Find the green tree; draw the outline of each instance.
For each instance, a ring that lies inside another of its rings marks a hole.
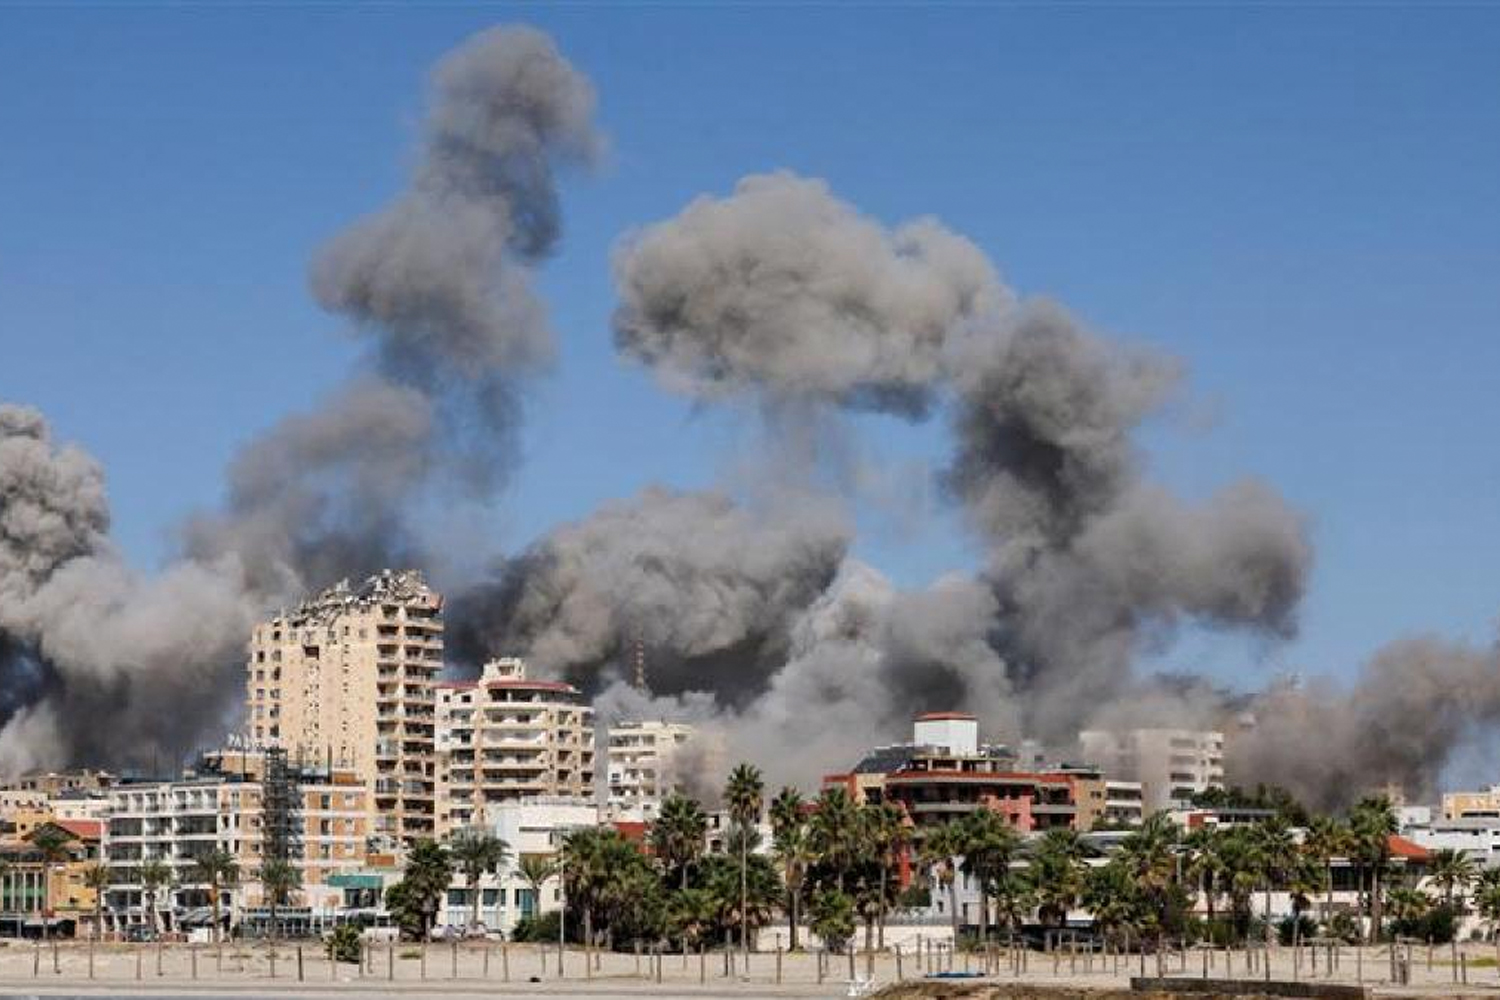
[[[1475,880],[1477,868],[1472,860],[1465,851],[1449,848],[1434,850],[1428,862],[1429,878],[1442,894],[1443,906],[1456,913],[1461,911],[1464,897]]]
[[[424,839],[416,842],[409,851],[401,880],[387,889],[386,898],[388,908],[395,916],[405,932],[424,940],[429,937],[442,900],[453,878],[453,865],[448,853],[434,841]]]
[[[884,950],[885,924],[889,901],[890,869],[897,864],[910,841],[910,832],[901,808],[888,803],[866,804],[861,810],[862,838],[878,870],[878,887],[875,895],[878,938],[877,946]]]
[[[1389,863],[1390,853],[1389,840],[1397,831],[1398,827],[1393,808],[1387,798],[1380,796],[1363,798],[1350,812],[1350,826],[1355,854],[1369,879],[1368,899],[1369,941],[1378,939],[1381,927],[1382,911],[1382,893],[1381,878]]]
[[[1273,889],[1278,885],[1288,881],[1299,859],[1299,848],[1287,822],[1278,815],[1266,822],[1252,827],[1264,896],[1264,908],[1263,913],[1266,937],[1269,942],[1272,932],[1271,903]]]
[[[518,873],[527,884],[532,894],[534,916],[542,912],[542,896],[545,883],[557,874],[557,866],[553,860],[543,855],[533,854],[523,854],[518,861],[517,868]]]
[[[234,856],[226,850],[215,848],[194,859],[193,868],[193,881],[208,885],[215,940],[223,940],[221,889],[235,886],[239,878],[239,866]]]
[[[1303,843],[1303,852],[1322,868],[1322,887],[1325,894],[1325,920],[1331,916],[1333,911],[1333,859],[1346,856],[1350,850],[1350,834],[1345,826],[1332,817],[1318,814],[1310,820]]]
[[[966,838],[959,822],[951,822],[924,827],[918,846],[919,856],[924,867],[948,893],[953,939],[957,941],[960,924],[957,897],[957,877],[959,869],[959,859],[964,849]]]
[[[821,940],[828,950],[841,953],[848,947],[855,926],[853,901],[839,889],[823,888],[814,893],[810,903],[811,929]]]
[[[1019,852],[1020,837],[1001,814],[988,808],[982,808],[969,814],[959,822],[963,860],[962,869],[978,886],[980,907],[979,922],[981,943],[987,939],[990,916],[990,902],[999,881],[1007,875]]]
[[[840,893],[844,890],[844,882],[848,872],[855,864],[860,851],[858,807],[843,787],[833,786],[823,790],[812,818],[811,827],[812,846],[821,861],[834,871]]]
[[[1478,874],[1474,889],[1474,901],[1477,912],[1490,926],[1491,936],[1495,938],[1497,951],[1500,951],[1500,869],[1485,869]]]
[[[102,916],[105,896],[111,881],[108,868],[100,863],[90,864],[83,872],[83,884],[94,893],[94,917],[93,938],[98,941],[102,936]],[[0,872],[1,879],[4,872]]]
[[[497,871],[509,858],[509,847],[505,841],[485,829],[477,827],[467,827],[459,830],[450,838],[449,853],[456,868],[464,875],[470,906],[468,927],[472,929],[479,924],[482,879],[485,874]]]
[[[147,859],[140,864],[138,871],[138,878],[142,886],[145,904],[150,916],[152,929],[158,933],[162,930],[158,905],[158,893],[163,889],[171,886],[174,879],[174,870],[162,861],[157,859]]]
[[[1045,923],[1060,927],[1065,923],[1068,911],[1076,904],[1083,887],[1083,873],[1086,850],[1077,832],[1067,829],[1051,829],[1032,845],[1030,860],[1033,884],[1037,896],[1040,919]]]
[[[649,839],[654,854],[670,874],[675,871],[680,889],[688,886],[690,869],[703,855],[708,819],[696,801],[674,792],[665,798],[651,827]]]
[[[263,892],[269,905],[271,933],[274,937],[278,921],[279,910],[288,904],[291,894],[302,886],[301,870],[287,860],[280,858],[270,858],[263,862],[256,871],[256,876],[261,883]]]
[[[784,787],[773,800],[769,809],[773,838],[773,853],[782,866],[783,881],[786,891],[786,909],[789,925],[789,946],[792,951],[799,950],[800,908],[804,881],[808,867],[815,858],[811,836],[804,812],[804,802],[800,793],[793,787]]]
[[[610,917],[622,899],[622,890],[633,867],[644,862],[640,852],[616,830],[594,827],[575,830],[566,837],[560,852],[560,862],[568,903],[577,907],[583,918],[583,938],[589,948],[597,942],[596,931],[607,927]]]
[[[759,820],[763,808],[765,787],[761,772],[752,765],[741,763],[731,771],[724,790],[724,798],[731,819],[740,830],[741,914],[740,940],[742,953],[748,957],[748,922],[744,916],[748,911],[748,862],[749,832]]]
[[[1117,856],[1104,865],[1087,870],[1082,882],[1080,902],[1091,913],[1095,925],[1106,938],[1118,940],[1124,930],[1138,927],[1144,914],[1138,885],[1128,863]]]
[[[1178,853],[1178,829],[1166,813],[1157,813],[1146,819],[1140,828],[1123,840],[1117,857],[1124,868],[1132,886],[1138,923],[1149,923],[1160,939],[1170,929],[1172,912],[1177,908],[1179,890],[1177,877],[1180,860]]]

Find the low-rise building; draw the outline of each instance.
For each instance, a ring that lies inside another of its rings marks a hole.
[[[47,933],[68,936],[91,931],[96,910],[96,892],[87,882],[88,869],[100,862],[102,826],[98,821],[52,819],[39,824],[21,839],[0,841],[0,936],[42,936]],[[37,838],[50,828],[61,834],[62,856],[49,858],[36,847]]]

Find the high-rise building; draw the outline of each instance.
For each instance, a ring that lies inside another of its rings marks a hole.
[[[1146,815],[1163,810],[1188,808],[1195,794],[1223,786],[1224,734],[1217,731],[1153,728],[1121,731],[1091,730],[1080,733],[1079,740],[1083,755],[1112,778],[1140,783],[1142,787],[1142,807]]]
[[[435,706],[433,685],[443,659],[442,598],[414,571],[384,572],[351,589],[347,580],[256,627],[250,643],[247,670],[247,728],[255,745],[286,748],[294,757],[325,760],[351,769],[372,791],[373,835],[406,841],[435,835]]]
[[[689,762],[684,759],[689,743],[695,740],[695,728],[687,724],[658,721],[620,722],[607,731],[607,805],[613,818],[647,821],[654,819],[662,800],[669,794],[686,792],[686,768]]]
[[[577,688],[562,682],[527,679],[523,660],[511,658],[489,661],[477,682],[443,683],[436,685],[438,769],[439,834],[465,826],[487,823],[486,807],[535,799],[566,800],[591,803],[595,801],[593,711]]]

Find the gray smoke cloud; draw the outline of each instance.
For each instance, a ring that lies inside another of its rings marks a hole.
[[[1131,669],[1139,654],[1189,621],[1276,637],[1290,636],[1312,558],[1303,520],[1263,483],[1237,482],[1201,504],[1188,504],[1147,481],[1134,439],[1141,425],[1169,402],[1182,373],[1174,359],[1105,341],[1053,303],[1018,300],[976,246],[930,218],[888,229],[835,197],[823,182],[783,173],[745,178],[727,198],[704,197],[623,242],[616,254],[615,342],[625,356],[646,365],[670,388],[702,400],[750,397],[766,411],[816,426],[818,415],[862,408],[920,420],[940,404],[949,410],[956,447],[941,482],[988,549],[982,579],[942,582],[935,593],[906,594],[875,585],[867,569],[851,569],[802,622],[793,654],[754,702],[738,707],[760,757],[787,745],[795,713],[835,722],[848,709],[854,732],[903,729],[916,705],[981,711],[1004,727],[1068,742],[1100,699],[1129,699],[1142,690]]]
[[[667,694],[700,687],[731,702],[765,688],[768,673],[784,659],[790,623],[822,593],[834,576],[850,542],[850,530],[836,504],[787,494],[767,501],[764,509],[751,509],[718,492],[677,492],[653,487],[631,500],[612,502],[581,521],[560,526],[518,556],[506,562],[489,585],[457,595],[451,609],[450,645],[460,660],[473,664],[490,655],[523,655],[541,670],[596,690],[640,640],[651,657],[651,686]]]
[[[1362,795],[1383,792],[1387,782],[1400,786],[1412,801],[1431,801],[1447,767],[1470,744],[1492,734],[1500,720],[1500,654],[1495,647],[1477,648],[1429,635],[1393,641],[1375,653],[1349,685],[1318,678],[1304,684],[1283,684],[1268,691],[1253,708],[1253,727],[1233,735],[1227,762],[1230,780],[1248,784],[1263,782],[1284,785],[1312,806],[1328,809],[1344,807]]]
[[[552,354],[552,332],[532,284],[534,267],[555,248],[559,231],[557,172],[593,161],[603,143],[593,124],[594,90],[543,34],[527,28],[499,28],[474,36],[440,61],[433,73],[421,148],[409,186],[389,206],[335,237],[314,259],[309,280],[322,305],[351,319],[371,345],[357,372],[313,411],[285,418],[249,444],[230,466],[224,508],[194,518],[183,527],[181,558],[155,577],[134,573],[108,543],[102,476],[86,456],[52,446],[38,414],[8,407],[0,427],[0,531],[0,678],[13,693],[0,709],[0,766],[41,763],[170,764],[203,739],[218,739],[240,698],[243,644],[256,618],[336,579],[425,559],[420,522],[447,501],[491,499],[514,464],[522,380],[544,370]]]

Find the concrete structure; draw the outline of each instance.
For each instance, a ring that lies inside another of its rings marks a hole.
[[[171,930],[210,922],[209,887],[195,877],[194,862],[214,849],[233,855],[242,872],[239,886],[221,891],[222,916],[231,920],[239,909],[265,901],[256,873],[269,855],[284,857],[300,870],[303,883],[298,898],[318,906],[343,894],[330,886],[330,878],[365,865],[369,818],[369,794],[352,769],[291,766],[285,778],[278,778],[275,763],[268,767],[264,751],[226,751],[206,756],[203,768],[181,780],[118,784],[110,789],[110,818],[105,832],[103,856],[111,876],[107,899],[106,927],[144,923]],[[158,890],[152,901],[141,877],[141,866],[148,861],[162,862],[173,871],[173,885]]]
[[[595,803],[593,711],[577,688],[566,683],[527,679],[523,660],[502,658],[486,664],[479,682],[438,684],[436,688],[439,810],[439,831],[445,834],[466,825],[484,822],[487,807],[542,798]]]
[[[1221,732],[1177,729],[1136,729],[1125,731],[1091,730],[1080,733],[1079,741],[1083,756],[1101,767],[1110,776],[1121,780],[1139,782],[1142,787],[1144,813],[1148,815],[1161,810],[1188,808],[1193,795],[1210,789],[1223,787],[1224,736]]]
[[[436,788],[434,680],[443,663],[442,600],[415,571],[384,572],[351,589],[347,580],[254,628],[247,667],[247,728],[255,744],[285,748],[295,756],[327,759],[352,769],[370,789],[374,834],[407,841],[436,835]]]
[[[102,824],[96,821],[78,820],[45,820],[23,839],[0,841],[0,936],[41,936],[45,933],[72,934],[89,933],[95,917],[96,891],[88,886],[86,877],[88,869],[99,862]],[[66,837],[63,860],[47,861],[32,843],[36,833],[53,827]]]
[[[1468,817],[1500,818],[1500,785],[1492,785],[1482,791],[1462,791],[1443,794],[1442,800],[1442,817],[1451,820]]]
[[[485,876],[480,883],[480,922],[487,930],[503,932],[508,939],[517,922],[525,916],[556,910],[562,904],[560,882],[555,876],[543,885],[540,900],[518,870],[522,857],[554,857],[565,835],[572,830],[595,826],[600,819],[597,806],[571,797],[502,802],[486,808],[486,825],[510,847],[510,857],[497,873]],[[466,925],[471,915],[471,890],[462,874],[455,874],[437,921],[457,928]]]
[[[950,712],[930,712],[916,717],[913,726],[913,744],[941,748],[948,754],[956,756],[975,756],[979,751],[977,717],[966,713]]]
[[[663,799],[674,793],[685,793],[686,787],[678,766],[688,744],[695,739],[695,728],[686,724],[661,721],[621,722],[607,730],[607,807],[611,818],[649,821],[654,818]]]

